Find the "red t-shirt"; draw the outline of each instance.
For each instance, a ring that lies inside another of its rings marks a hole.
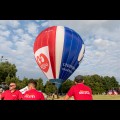
[[[2,93],[1,95],[0,93],[0,101],[1,99]]]
[[[71,87],[67,94],[69,97],[73,96],[75,100],[92,100],[93,99],[92,96],[92,92],[91,88],[87,86],[82,83],[78,83],[80,84],[77,84]]]
[[[44,100],[44,96],[42,92],[40,92],[35,89],[31,89],[31,90],[26,91],[23,96],[23,100]]]
[[[19,90],[15,90],[14,92],[9,91],[11,90],[7,90],[3,92],[1,98],[3,98],[3,100],[21,100],[22,98],[22,94]]]

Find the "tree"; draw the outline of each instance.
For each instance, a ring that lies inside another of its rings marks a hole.
[[[116,87],[116,89],[119,88],[119,83],[113,75],[111,78],[111,83],[113,88],[115,89]]]
[[[67,80],[63,83],[62,84],[60,90],[62,93],[67,93],[70,88],[74,83],[72,80],[69,79]]]
[[[35,89],[39,90],[44,91],[43,81],[40,77],[37,81],[37,88]]]
[[[9,84],[11,81],[11,80],[10,76],[7,76],[5,80],[5,82],[8,86]]]
[[[7,61],[8,62],[1,62],[0,65],[0,83],[3,82],[5,82],[6,77],[10,76],[9,77],[11,78],[16,76],[16,74],[17,70],[15,64],[12,64]]]
[[[17,89],[19,89],[19,90],[23,88],[23,84],[21,80],[19,80],[19,82],[17,84]]]
[[[19,81],[17,77],[12,77],[11,79],[8,75],[5,80],[5,81],[8,85],[12,82],[15,82],[17,84]]]
[[[84,82],[85,84],[91,87],[93,87],[93,82],[91,78],[91,76],[87,75],[88,76],[83,76]]]
[[[102,94],[104,92],[108,92],[108,90],[116,88],[119,88],[119,85],[115,77],[113,75],[112,77],[106,76],[102,77],[104,76],[100,76],[95,74],[96,75],[93,75],[89,76],[91,75],[85,76],[84,75],[85,84],[91,87],[93,94]]]
[[[45,93],[48,94],[55,93],[57,91],[57,87],[50,82],[48,80],[45,85]]]
[[[93,94],[103,94],[101,93],[105,92],[103,88],[102,80],[100,76],[96,74],[91,76],[91,80],[93,81],[93,87],[92,88]]]
[[[28,86],[28,82],[29,82],[28,78],[26,78],[24,77],[21,83],[21,87],[23,88],[27,86]]]

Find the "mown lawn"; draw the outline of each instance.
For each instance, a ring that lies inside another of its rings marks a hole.
[[[93,95],[93,99],[96,100],[120,100],[120,95]]]
[[[120,95],[93,95],[93,100],[120,100]],[[62,96],[59,96],[59,99],[53,99],[56,100],[63,100],[64,96],[60,97]],[[73,98],[73,97],[69,99],[72,100],[73,100]]]

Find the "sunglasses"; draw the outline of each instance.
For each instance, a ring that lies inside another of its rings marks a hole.
[[[14,85],[9,85],[9,87],[12,87],[16,85]]]

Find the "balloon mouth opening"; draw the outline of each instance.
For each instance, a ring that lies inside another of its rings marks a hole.
[[[58,90],[60,88],[63,82],[63,80],[61,79],[50,79],[49,81],[54,84],[55,84],[55,85],[57,88]]]

